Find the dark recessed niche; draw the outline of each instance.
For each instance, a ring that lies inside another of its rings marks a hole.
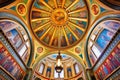
[[[17,0],[0,0],[0,8],[10,4],[11,3]]]
[[[100,0],[101,2],[111,8],[118,10],[120,10],[120,0]]]
[[[41,79],[37,77],[37,78],[34,79],[36,80],[41,80]]]

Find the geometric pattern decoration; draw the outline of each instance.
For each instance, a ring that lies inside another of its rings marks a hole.
[[[40,43],[46,46],[51,48],[62,49],[68,48],[73,46],[80,42],[83,36],[86,31],[88,22],[88,11],[87,6],[84,0],[34,0],[34,3],[32,5],[30,18],[31,22],[31,28],[34,34]]]

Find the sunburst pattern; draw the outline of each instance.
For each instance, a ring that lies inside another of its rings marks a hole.
[[[62,49],[63,48],[67,48],[73,46],[77,43],[80,42],[81,39],[86,30],[88,21],[88,12],[87,7],[84,0],[35,0],[31,10],[31,26],[35,36],[37,37],[40,42],[41,43],[49,47],[54,48],[58,48]]]

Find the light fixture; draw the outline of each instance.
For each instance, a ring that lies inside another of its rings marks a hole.
[[[57,56],[56,59],[56,64],[55,69],[57,73],[61,73],[62,69],[63,71],[63,66],[61,61],[62,59],[61,54],[60,56],[60,51],[59,51]]]

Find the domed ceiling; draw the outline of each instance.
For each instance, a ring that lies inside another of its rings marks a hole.
[[[51,48],[62,49],[71,47],[79,43],[83,36],[86,31],[87,27],[88,19],[88,11],[86,3],[84,0],[34,0],[34,3],[32,4],[31,15],[31,27],[34,34],[40,43],[46,46]]]

